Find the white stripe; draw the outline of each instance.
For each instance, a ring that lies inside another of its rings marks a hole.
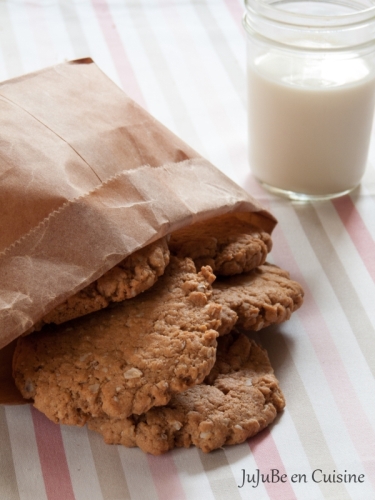
[[[76,500],[103,500],[95,466],[87,433],[86,427],[80,428],[68,426],[61,426],[62,437],[73,489]]]
[[[330,363],[328,352],[326,360],[320,360],[317,356],[313,346],[298,319],[296,314],[290,321],[280,327],[279,334],[289,337],[289,350],[313,409],[328,448],[337,467],[341,472],[346,468],[358,473],[364,473],[360,458],[349,433],[340,408],[337,404],[331,387],[327,382],[326,376],[320,363]],[[309,424],[307,419],[305,428],[309,430]],[[342,397],[345,397],[345,387],[342,391]]]
[[[368,167],[365,173],[364,179],[367,183],[367,187],[369,187],[369,182],[373,183],[372,184],[371,189],[372,194],[375,194],[375,172],[374,168],[375,156],[375,112],[374,114],[374,120],[373,124],[370,144],[369,149],[369,158]]]
[[[131,6],[125,4],[122,9],[118,9],[118,5],[109,4],[110,11],[117,28],[118,33],[129,59],[132,68],[137,77],[137,81],[145,100],[147,109],[152,115],[172,131],[177,132],[176,124],[163,93],[147,53],[147,46],[142,39],[142,33],[138,32],[133,14],[134,10]]]
[[[15,468],[15,472],[20,496],[20,500],[47,500],[47,499],[39,456],[32,419],[29,405],[21,406],[6,406],[5,411]]]
[[[358,397],[362,399],[363,408],[367,410],[368,419],[372,420],[375,413],[375,401],[369,396],[375,392],[375,383],[368,366],[358,345],[355,332],[353,332],[336,294],[322,269],[319,261],[304,234],[303,229],[292,208],[287,209],[285,204],[286,209],[277,211],[278,220],[296,261],[308,284],[309,288],[329,330],[343,366],[357,391]],[[375,329],[375,313],[371,299],[375,294],[375,284],[370,279],[352,242],[331,204],[316,204],[316,210],[325,229],[334,246],[337,253],[342,262],[353,285]]]
[[[336,295],[324,297],[320,291],[315,294],[321,311],[325,310],[325,318],[345,369],[355,388],[363,409],[372,425],[375,432],[375,400],[373,396],[375,389],[375,381],[369,366],[357,342],[356,333],[352,331],[345,314],[340,305],[336,300]],[[373,305],[373,298],[375,294],[375,283],[369,275],[350,237],[346,231],[336,211],[331,204],[316,204],[315,209],[326,232],[348,276],[375,331],[375,311]],[[345,341],[343,341],[343,332],[345,332]],[[324,289],[330,288],[325,284]]]
[[[337,212],[331,203],[317,204],[314,207],[327,236],[331,242],[340,261],[353,287],[375,330],[375,311],[373,307],[373,298],[375,295],[375,284],[367,269],[350,236],[346,230]],[[363,211],[367,211],[368,215],[372,212],[372,219],[374,219],[374,208],[372,200],[363,201],[362,206]]]
[[[27,0],[23,0],[23,3],[25,11],[25,16],[27,16],[30,27],[30,34],[34,40],[39,60],[40,60],[40,67],[54,65],[57,61],[57,55],[51,42],[50,32],[48,24],[45,18],[45,13],[42,5],[32,4]]]
[[[167,22],[165,12],[161,13],[161,9],[144,9],[149,25],[154,32],[164,56],[167,61],[173,78],[180,92],[182,98],[185,103],[192,121],[207,153],[206,157],[218,167],[220,163],[223,165],[230,165],[231,161],[226,150],[221,149],[220,134],[218,130],[219,125],[207,108],[207,103],[206,92],[201,90],[201,82],[197,80],[203,76],[199,74],[200,68],[196,64],[194,67],[188,66],[191,61],[187,61],[183,49],[181,51],[180,38],[176,38],[170,29],[171,25]],[[186,29],[182,23],[183,17],[181,15],[181,23],[174,26],[177,29],[182,31]],[[196,146],[190,142],[189,138],[183,138],[194,147]],[[185,41],[190,44],[190,39]]]
[[[308,283],[309,288],[329,330],[342,363],[357,392],[358,397],[362,399],[363,408],[367,410],[368,418],[373,421],[375,414],[375,400],[369,396],[375,392],[375,382],[357,342],[356,333],[352,331],[346,316],[337,297],[304,233],[299,221],[296,217],[294,210],[290,208],[289,210],[279,210],[278,215],[279,222],[299,267]],[[343,262],[345,269],[356,288],[356,292],[361,299],[368,315],[375,325],[375,316],[370,298],[375,295],[375,285],[369,278],[361,260],[356,251],[338,216],[334,212],[330,204],[317,204],[316,208],[319,215],[329,237],[333,239],[333,243],[338,254],[342,258],[349,256],[349,261]],[[352,269],[352,265],[361,277],[358,281]],[[295,238],[298,232],[298,240]]]
[[[7,2],[9,13],[14,33],[19,50],[20,57],[22,62],[23,70],[26,73],[34,71],[44,66],[44,61],[40,59],[32,32],[32,29],[30,24],[30,20],[25,7],[23,4],[14,2]]]
[[[172,13],[174,11],[173,21],[177,22],[178,29],[184,34],[184,43],[189,44],[190,50],[185,52],[181,43],[177,44],[182,47],[180,59],[188,73],[185,78],[193,83],[192,88],[196,88],[197,93],[195,97],[200,101],[200,106],[204,107],[210,125],[201,130],[202,140],[210,144],[209,159],[221,170],[235,180],[239,179],[242,162],[246,162],[246,150],[244,146],[246,142],[246,114],[240,98],[233,90],[233,85],[207,33],[208,26],[202,24],[201,20],[191,3],[186,3],[178,7],[174,6]],[[197,114],[199,122],[202,117],[202,108]],[[180,87],[183,83],[182,78],[177,80]],[[169,17],[165,8],[165,16]],[[159,32],[158,39],[163,35]],[[210,152],[212,147],[215,153]],[[194,122],[198,121],[194,116]]]
[[[155,488],[152,476],[149,467],[146,454],[138,448],[133,448],[129,449],[119,445],[118,450],[129,491],[132,500],[136,500],[155,499],[159,498]]]
[[[244,76],[246,71],[246,41],[244,28],[241,32],[229,11],[228,7],[224,2],[208,1],[207,6],[217,23],[221,33],[224,37],[234,56],[237,62],[242,69]],[[242,10],[245,11],[243,2],[239,2]]]
[[[182,448],[173,450],[172,455],[173,459],[178,471],[178,476],[188,499],[200,499],[202,496],[202,492],[204,492],[204,500],[215,500],[209,481],[201,462],[198,449],[194,447],[188,449]]]
[[[6,80],[10,78],[10,76],[7,71],[2,48],[2,46],[0,43],[0,81]]]
[[[121,88],[121,82],[109,49],[92,4],[89,0],[73,0],[76,12],[81,24],[82,30],[86,38],[90,51],[90,53],[86,55],[92,58],[99,67]]]
[[[61,11],[56,1],[54,3],[50,3],[44,7],[44,12],[45,20],[49,30],[49,36],[53,44],[54,64],[57,64],[67,60],[75,59],[76,55],[68,34]]]
[[[323,317],[329,328],[331,337],[335,343],[338,353],[341,357],[342,367],[351,379],[353,389],[356,390],[357,397],[362,403],[362,407],[358,411],[363,410],[374,430],[374,416],[371,417],[373,405],[373,398],[368,399],[367,395],[373,394],[374,388],[374,381],[367,371],[366,364],[358,362],[361,357],[355,342],[355,337],[348,324],[344,312],[341,307],[306,238],[292,208],[288,210],[279,210],[277,215],[284,234],[288,240],[294,256],[308,283],[315,300]],[[288,336],[294,340],[290,349],[294,360],[316,413],[335,462],[345,467],[350,463],[359,463],[360,461],[349,436],[341,414],[333,400],[334,398],[323,371],[323,363],[330,363],[330,352],[325,359],[319,359],[315,353],[312,343],[303,332],[303,327],[298,325],[298,311],[290,321],[280,328],[281,332],[285,331]],[[350,348],[355,349],[353,357],[357,362],[350,361]],[[358,380],[364,382],[365,387],[361,389],[358,386]],[[350,375],[346,366],[346,360],[350,365]],[[294,237],[298,233],[298,240]],[[343,386],[343,395],[345,390]]]

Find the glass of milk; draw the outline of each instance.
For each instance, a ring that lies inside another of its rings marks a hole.
[[[375,102],[375,0],[307,0],[245,0],[246,10],[243,21],[247,36],[249,160],[253,174],[262,185],[272,192],[297,200],[329,199],[346,194],[359,185],[367,164]]]

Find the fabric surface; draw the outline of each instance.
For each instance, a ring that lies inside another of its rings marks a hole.
[[[139,450],[105,445],[100,436],[83,428],[58,427],[30,406],[0,406],[0,499],[5,500],[142,500],[146,499],[177,500],[205,499],[306,500],[373,500],[375,496],[375,257],[375,170],[375,130],[370,151],[370,164],[361,186],[349,195],[332,201],[301,204],[275,197],[263,191],[250,174],[247,158],[245,34],[241,24],[243,4],[237,0],[0,0],[0,79],[3,80],[67,60],[91,56],[102,70],[136,101],[222,171],[257,198],[280,221],[273,234],[274,247],[269,260],[286,269],[305,289],[305,304],[284,324],[261,332],[255,336],[267,350],[286,399],[287,407],[271,427],[246,443],[205,454],[193,448],[175,450],[161,457],[148,456]]]

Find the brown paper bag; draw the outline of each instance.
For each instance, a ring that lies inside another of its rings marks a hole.
[[[10,367],[14,340],[60,303],[99,277],[134,251],[185,225],[230,212],[237,212],[270,233],[277,221],[243,190],[138,106],[101,72],[90,58],[59,65],[0,84],[0,113],[2,135],[0,144],[0,403],[14,403],[22,401],[12,382]]]

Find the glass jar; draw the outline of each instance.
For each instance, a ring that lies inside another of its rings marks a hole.
[[[307,0],[245,0],[246,9],[243,22],[247,35],[247,60],[249,159],[251,170],[258,181],[271,191],[298,200],[333,198],[347,193],[359,185],[367,164],[375,102],[375,1],[365,0],[335,1]]]

